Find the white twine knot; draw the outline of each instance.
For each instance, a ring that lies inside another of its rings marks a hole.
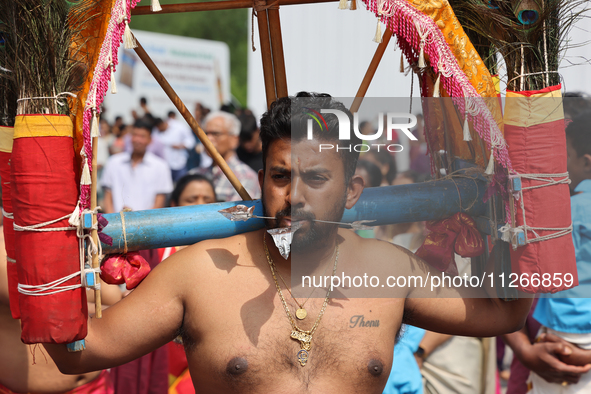
[[[50,96],[44,97],[46,96],[39,97],[21,98],[17,100],[17,102],[30,100],[51,99],[55,99],[58,105],[63,106],[67,105],[67,101],[63,101],[62,96],[66,96],[67,95],[72,97],[74,98],[78,97],[76,95],[70,92],[63,92],[54,96]]]

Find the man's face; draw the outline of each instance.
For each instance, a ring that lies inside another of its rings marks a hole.
[[[291,226],[292,222],[300,222],[301,227],[293,234],[292,247],[294,251],[310,248],[325,242],[327,237],[338,230],[336,226],[312,221],[314,219],[333,221],[340,221],[345,208],[349,208],[356,202],[358,195],[352,196],[351,190],[345,184],[344,166],[340,155],[332,150],[319,153],[319,142],[304,140],[292,144],[290,140],[276,140],[270,144],[267,153],[265,171],[259,171],[259,178],[263,195],[262,199],[266,216],[277,217],[273,220],[267,220],[267,228],[286,227]],[[355,182],[359,183],[359,177],[355,177]]]
[[[210,140],[222,157],[225,157],[229,153],[237,149],[239,140],[238,136],[234,136],[230,134],[225,120],[220,117],[216,117],[209,120],[205,125],[205,132]]]
[[[148,146],[151,142],[151,134],[149,130],[142,128],[135,127],[132,129],[131,140],[133,149],[133,153],[138,154],[144,154]]]
[[[215,193],[211,186],[208,182],[204,181],[197,181],[197,180],[189,183],[180,195],[178,205],[181,206],[197,205],[215,203]]]
[[[168,128],[168,123],[166,121],[162,121],[156,126],[159,131],[162,132],[166,131]]]

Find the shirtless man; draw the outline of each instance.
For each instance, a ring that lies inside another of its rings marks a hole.
[[[105,312],[102,319],[90,319],[86,351],[68,354],[62,345],[44,345],[64,373],[76,373],[105,368],[126,362],[161,346],[179,334],[183,336],[191,375],[197,392],[216,393],[323,393],[348,392],[381,393],[391,369],[394,340],[403,322],[445,333],[472,336],[491,336],[514,331],[522,326],[531,302],[526,299],[507,303],[494,298],[461,298],[462,290],[451,288],[438,289],[438,298],[431,298],[420,288],[387,289],[390,296],[381,298],[346,298],[341,290],[332,292],[327,306],[321,289],[300,308],[279,279],[279,274],[289,287],[292,276],[297,281],[292,261],[315,261],[307,270],[307,276],[335,270],[336,274],[354,275],[372,262],[382,262],[378,275],[435,275],[429,266],[406,250],[388,243],[360,238],[351,231],[311,220],[339,220],[344,209],[354,206],[363,189],[361,177],[354,176],[356,153],[328,151],[318,155],[319,141],[306,139],[306,117],[294,111],[294,121],[304,129],[291,131],[291,99],[285,98],[277,101],[261,121],[265,170],[258,173],[266,216],[276,218],[267,222],[268,227],[287,227],[298,221],[302,227],[294,233],[291,256],[284,260],[265,229],[223,239],[203,241],[176,253],[156,268],[132,294]],[[301,330],[313,331],[306,364],[300,364],[302,344],[291,337],[294,321]],[[336,141],[338,137],[336,116],[324,115],[329,128],[316,134],[323,141]],[[304,107],[345,109],[342,104],[325,97],[308,99]],[[307,310],[308,317],[296,321],[294,315],[297,308]],[[272,271],[270,261],[274,261],[276,272]]]
[[[9,307],[7,269],[7,265],[2,226],[0,226],[0,350],[0,393],[66,393],[73,389],[77,393],[82,394],[91,392],[105,394],[113,393],[111,381],[106,371],[99,371],[73,375],[65,375],[61,373],[51,358],[47,356],[43,349],[34,345],[26,345],[21,342],[21,332],[20,321],[12,318]],[[112,304],[121,299],[121,293],[117,287],[108,285],[102,282],[103,300],[106,304]],[[88,295],[93,298],[94,292],[88,291]],[[89,304],[90,311],[95,304]]]

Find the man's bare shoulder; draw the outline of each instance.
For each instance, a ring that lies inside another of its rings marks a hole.
[[[202,241],[185,248],[170,256],[166,261],[161,264],[167,268],[176,271],[185,273],[194,280],[197,277],[206,280],[211,280],[210,275],[226,275],[232,272],[235,267],[255,266],[256,256],[260,257],[262,250],[262,230],[231,236],[230,237],[221,239],[214,239]]]
[[[426,272],[429,268],[428,264],[406,248],[381,240],[369,238],[363,238],[359,236],[352,231],[348,230],[341,230],[339,233],[345,242],[343,243],[349,251],[358,255],[360,254],[364,256],[363,260],[366,261],[395,263],[398,268],[407,266],[409,270],[414,270],[418,269]]]
[[[363,238],[349,230],[340,230],[339,233],[343,238],[342,249],[352,260],[355,264],[359,263],[363,263],[363,268],[377,275],[419,275],[423,276],[434,269],[432,267],[408,249],[402,247],[385,241],[369,238]]]

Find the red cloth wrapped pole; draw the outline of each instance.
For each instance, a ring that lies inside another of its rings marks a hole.
[[[567,158],[564,115],[562,106],[561,85],[537,91],[521,92],[507,92],[505,111],[505,137],[509,147],[509,154],[514,171],[518,174],[549,174],[556,175],[545,179],[558,181],[566,177],[558,175],[567,172]],[[564,281],[555,280],[555,274],[562,277],[566,274],[572,274],[574,286],[578,285],[576,262],[574,248],[571,234],[567,233],[555,238],[530,243],[511,251],[512,270],[517,276],[520,289],[530,293],[549,292],[553,293],[567,288]],[[531,241],[537,238],[558,233],[560,230],[544,230],[544,228],[565,229],[571,226],[570,197],[568,184],[562,183],[523,191],[523,201],[516,201],[515,226],[524,226],[524,209],[526,225],[537,229],[527,231],[527,238]],[[521,177],[522,188],[539,185],[547,185],[547,182]],[[539,279],[532,284],[532,275]],[[521,280],[526,277],[530,280]]]
[[[69,117],[57,115],[21,115],[16,117],[12,158],[12,192],[15,224],[21,226],[31,226],[60,218],[73,212],[77,202],[78,191],[76,177],[73,143],[73,126]],[[68,290],[49,295],[31,295],[19,294],[22,330],[21,340],[25,343],[67,343],[84,338],[87,333],[87,306],[85,289],[79,287],[72,290]],[[75,229],[45,232],[16,231],[16,256],[18,263],[18,277],[20,285],[43,285],[80,271],[78,240]],[[43,228],[57,228],[70,227],[67,218]],[[81,283],[80,275],[76,275],[61,286],[77,285]]]
[[[3,229],[7,259],[7,268],[10,306],[11,314],[14,319],[20,319],[19,302],[18,292],[17,288],[18,284],[18,276],[16,263],[15,244],[15,235],[13,225],[13,219],[11,216],[13,212],[11,194],[11,181],[10,183],[11,167],[10,162],[11,158],[14,129],[11,127],[0,127],[0,177],[2,184],[2,197],[3,209],[6,214],[3,219]]]

